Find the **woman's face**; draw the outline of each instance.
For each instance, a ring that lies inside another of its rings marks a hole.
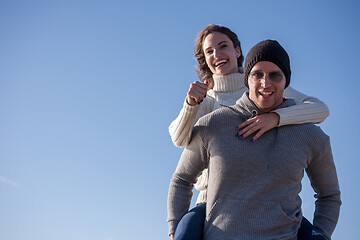
[[[203,49],[205,57],[206,62],[212,73],[218,75],[225,75],[233,73],[239,72],[238,67],[237,59],[241,54],[240,47],[235,48],[232,42],[228,36],[219,32],[213,32],[206,37],[203,43]]]

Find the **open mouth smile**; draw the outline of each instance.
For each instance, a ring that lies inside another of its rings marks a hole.
[[[217,62],[215,62],[214,66],[217,67],[219,67],[227,63],[229,61],[227,60],[221,60]]]
[[[273,91],[263,91],[261,92],[258,93],[264,98],[267,98],[271,96],[273,93]]]

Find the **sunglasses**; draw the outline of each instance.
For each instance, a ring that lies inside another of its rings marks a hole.
[[[255,84],[259,83],[263,79],[265,79],[265,76],[268,75],[270,81],[274,83],[278,83],[282,81],[283,77],[283,75],[281,71],[275,71],[267,73],[265,73],[261,71],[257,70],[250,73],[248,78],[249,78],[250,81]]]

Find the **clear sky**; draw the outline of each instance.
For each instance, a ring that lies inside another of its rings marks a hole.
[[[238,34],[245,54],[255,43],[268,38],[278,40],[290,55],[292,72],[291,85],[301,92],[318,97],[328,105],[331,114],[320,126],[331,138],[333,153],[338,172],[343,202],[339,222],[333,236],[334,240],[357,239],[360,222],[360,186],[359,102],[360,76],[359,72],[360,2],[354,0],[250,1],[164,1],[64,0],[60,1],[0,0],[0,240],[132,240],[143,239],[166,240],[168,231],[166,220],[166,202],[168,186],[182,150],[173,146],[168,131],[168,126],[181,109],[189,84],[197,79],[194,67],[196,63],[192,55],[196,34],[209,23],[225,25]],[[314,202],[312,190],[305,179],[302,193],[304,215],[311,220]]]

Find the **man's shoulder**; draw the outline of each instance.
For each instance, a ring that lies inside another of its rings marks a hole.
[[[321,127],[312,123],[304,123],[302,124],[290,125],[284,126],[284,127],[289,129],[291,133],[305,141],[309,142],[309,144],[314,144],[328,141],[329,137],[321,128]]]
[[[229,119],[229,118],[237,116],[238,114],[234,108],[232,107],[222,107],[218,109],[217,109],[212,112],[201,117],[198,121],[197,125],[208,125],[213,124],[219,122],[223,122],[224,119]]]

